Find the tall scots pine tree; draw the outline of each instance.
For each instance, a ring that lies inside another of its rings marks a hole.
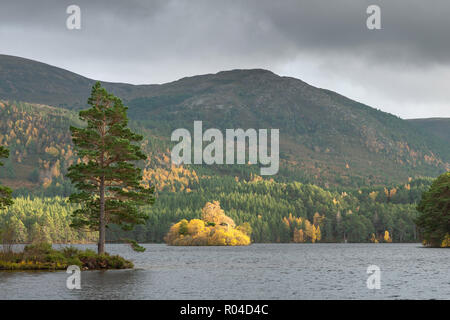
[[[110,224],[120,225],[124,230],[131,230],[134,225],[146,223],[147,215],[138,211],[139,206],[154,203],[154,188],[146,188],[141,184],[142,176],[142,170],[134,165],[136,161],[146,159],[139,146],[134,144],[142,140],[142,136],[134,133],[128,128],[127,107],[125,107],[120,99],[109,93],[97,82],[93,87],[88,103],[92,108],[79,112],[80,119],[87,122],[87,126],[83,128],[71,127],[72,139],[78,155],[83,161],[70,167],[68,175],[79,191],[71,195],[69,200],[74,203],[81,203],[81,208],[72,212],[72,226],[76,228],[99,231],[98,251],[99,255],[105,252],[106,227]]]
[[[12,192],[11,188],[5,187],[0,185],[0,210],[5,208],[13,203],[11,196]],[[2,146],[0,146],[0,158],[8,158],[9,154],[9,150]],[[4,163],[0,162],[0,166],[4,165],[2,164]]]

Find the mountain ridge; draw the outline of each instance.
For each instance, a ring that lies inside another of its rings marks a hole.
[[[281,160],[280,179],[293,179],[325,185],[359,186],[369,184],[381,184],[404,181],[413,176],[433,176],[450,169],[450,144],[428,131],[419,129],[412,123],[396,116],[373,108],[332,91],[312,86],[299,79],[279,76],[266,69],[236,69],[215,73],[182,78],[168,83],[155,85],[137,85],[101,82],[105,88],[121,98],[129,107],[129,116],[138,126],[153,131],[155,136],[168,140],[172,130],[182,127],[191,128],[194,120],[202,120],[205,128],[280,128],[280,152]],[[85,107],[93,80],[59,68],[22,58],[0,55],[0,99],[46,104],[75,111]]]

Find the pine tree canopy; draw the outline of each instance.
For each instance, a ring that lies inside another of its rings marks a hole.
[[[13,203],[11,196],[12,192],[11,188],[5,187],[0,185],[0,210],[5,208]],[[8,158],[9,154],[9,150],[2,146],[0,146],[0,159],[3,158]],[[4,165],[2,164],[4,163],[0,162],[0,166]]]
[[[72,194],[69,199],[72,203],[80,203],[82,207],[72,213],[72,226],[101,232],[102,218],[105,225],[116,224],[127,230],[132,229],[134,225],[146,223],[147,215],[139,212],[138,207],[142,205],[151,205],[154,201],[154,188],[142,185],[142,170],[136,166],[135,161],[146,159],[146,155],[142,153],[139,145],[133,144],[142,141],[142,136],[131,131],[128,127],[127,109],[120,99],[109,93],[97,82],[93,87],[88,103],[92,108],[79,112],[80,119],[86,122],[87,126],[83,128],[71,127],[72,139],[78,155],[81,160],[68,169],[68,176],[75,185],[79,192]],[[102,198],[103,202],[103,213],[102,210]]]
[[[442,246],[442,242],[450,235],[450,172],[447,172],[438,177],[433,183],[428,191],[423,193],[422,199],[417,208],[417,209],[421,214],[416,221],[417,226],[421,229],[425,243],[426,244],[435,247]]]
[[[4,187],[0,185],[0,210],[5,208],[13,204],[12,198],[11,197],[12,191],[9,187]],[[0,146],[0,159],[3,158],[8,158],[9,156],[9,150],[2,146]],[[4,162],[0,162],[0,166],[2,166]]]

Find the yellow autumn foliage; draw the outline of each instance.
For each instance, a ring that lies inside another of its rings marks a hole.
[[[297,243],[309,242],[314,243],[320,241],[322,237],[321,233],[320,226],[324,218],[323,216],[316,212],[313,218],[314,223],[312,223],[308,220],[304,218],[300,217],[295,217],[290,213],[288,217],[284,217],[282,220],[285,225],[286,225],[287,229],[291,230],[292,234],[292,242]]]
[[[442,242],[441,247],[445,248],[446,247],[450,247],[450,234],[446,234],[446,235],[443,241]]]
[[[391,243],[392,241],[392,239],[389,233],[390,232],[386,230],[383,238],[385,242]]]
[[[202,220],[208,223],[212,223],[216,225],[224,225],[228,226],[232,228],[235,228],[235,223],[230,217],[226,216],[223,210],[221,209],[220,204],[218,201],[212,201],[214,202],[210,202],[206,203],[206,204],[202,210]]]
[[[235,224],[232,219],[225,215],[218,202],[214,201],[206,204],[202,211],[202,219],[193,219],[188,222],[185,218],[172,226],[165,238],[166,244],[177,246],[236,246],[249,245],[251,242],[249,235],[245,232],[251,232],[251,228],[247,226],[235,228]]]
[[[370,240],[372,243],[379,243],[379,242],[374,233],[373,232]]]

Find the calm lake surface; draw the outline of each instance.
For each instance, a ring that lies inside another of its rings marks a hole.
[[[70,290],[66,288],[66,280],[69,275],[64,272],[0,272],[0,299],[450,299],[450,250],[422,248],[420,244],[256,244],[246,247],[171,247],[160,244],[147,244],[145,253],[134,253],[128,245],[114,244],[107,246],[107,251],[113,254],[119,254],[133,261],[137,267],[133,270],[103,271],[85,271],[81,273],[81,290]],[[381,290],[368,290],[366,283],[368,277],[367,270],[368,265],[377,265],[381,270]],[[77,245],[83,248],[89,247],[95,249],[95,245]]]

